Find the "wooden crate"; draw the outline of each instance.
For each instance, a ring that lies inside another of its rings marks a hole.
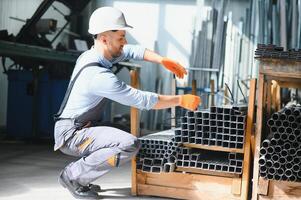
[[[212,147],[201,145],[192,145],[187,147],[198,148],[217,151],[235,152],[244,153],[243,168],[242,176],[237,177],[230,173],[209,172],[208,170],[205,170],[178,168],[176,172],[168,173],[155,173],[145,172],[136,169],[136,163],[134,158],[132,162],[132,195],[144,195],[164,197],[183,199],[204,199],[208,200],[233,199],[241,199],[245,200],[248,199],[250,166],[251,152],[251,136],[253,120],[255,96],[256,80],[252,80],[251,84],[248,113],[247,118],[247,123],[244,148],[243,150],[217,147]],[[131,110],[131,133],[139,138],[139,113],[137,109],[133,108]],[[133,87],[138,88],[139,86],[138,78],[139,76],[137,71],[131,71],[131,82]]]
[[[258,162],[259,158],[259,152],[263,136],[266,132],[266,122],[268,118],[270,118],[272,110],[276,111],[280,109],[280,88],[301,88],[301,62],[292,61],[275,59],[266,59],[259,59],[259,78],[257,98],[257,122],[255,138],[255,153],[254,157],[253,180],[253,187],[252,198],[253,200],[262,199],[301,199],[301,183],[296,183],[284,181],[265,180],[259,176],[259,166]]]

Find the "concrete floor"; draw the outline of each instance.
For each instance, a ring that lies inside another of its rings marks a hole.
[[[58,151],[54,152],[51,145],[48,144],[44,145],[31,145],[20,142],[0,142],[0,200],[68,200],[74,199],[70,193],[58,183],[57,179],[60,171],[69,163],[75,159],[75,158],[65,155]],[[151,200],[166,199],[168,198],[142,197],[135,197],[130,195],[131,179],[131,169],[130,164],[125,164],[127,165],[115,169],[98,180],[95,183],[100,185],[104,191],[99,194],[104,198],[101,199],[146,199]]]

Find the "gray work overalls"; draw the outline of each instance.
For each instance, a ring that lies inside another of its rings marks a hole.
[[[71,163],[64,169],[66,172],[70,180],[75,181],[84,186],[92,182],[111,170],[114,167],[106,161],[115,156],[116,160],[115,165],[117,167],[131,159],[137,152],[139,148],[139,144],[137,138],[126,132],[113,127],[101,126],[93,126],[93,122],[99,120],[100,113],[103,111],[105,105],[106,99],[104,98],[93,108],[73,119],[62,119],[58,118],[55,124],[55,150],[59,149],[64,153],[72,156],[81,157],[79,160]],[[59,113],[61,114],[68,100],[71,90],[76,79],[80,73],[85,67],[92,66],[98,66],[103,67],[98,63],[91,63],[84,66],[78,73],[70,84],[67,91]]]

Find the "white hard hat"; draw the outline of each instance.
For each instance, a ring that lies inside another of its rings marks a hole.
[[[133,27],[127,24],[123,13],[119,10],[115,8],[111,7],[102,7],[95,10],[90,17],[89,24],[89,28],[88,32],[93,35],[101,33],[106,31],[113,30],[125,30]]]

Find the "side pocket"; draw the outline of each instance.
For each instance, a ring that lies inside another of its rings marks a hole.
[[[88,137],[82,141],[78,144],[76,146],[79,152],[83,152],[87,147],[90,143],[91,145],[92,139]]]

